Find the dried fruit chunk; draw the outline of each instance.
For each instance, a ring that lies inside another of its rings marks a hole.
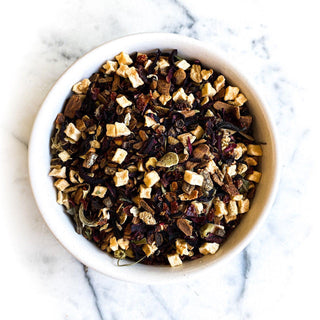
[[[197,83],[201,83],[202,82],[201,67],[200,65],[194,64],[193,64],[191,68],[190,74],[190,78],[195,82]]]
[[[186,78],[186,74],[184,70],[180,68],[176,71],[175,72],[173,76],[175,80],[175,82],[177,85],[181,85]]]
[[[128,154],[126,150],[119,148],[118,147],[112,159],[112,161],[117,163],[120,164],[124,161],[127,155]]]
[[[54,168],[50,171],[49,176],[51,176],[57,178],[66,178],[66,167],[60,167],[62,168],[57,169],[59,168]]]
[[[127,72],[129,69],[129,67],[127,65],[121,64],[118,69],[117,68],[116,74],[121,77],[126,78],[128,77]]]
[[[236,164],[231,164],[233,165],[227,166],[226,171],[227,174],[231,177],[235,176],[237,173],[236,168],[237,170],[237,168]]]
[[[213,254],[215,254],[218,250],[219,248],[219,244],[217,243],[211,243],[205,242],[207,243],[202,244],[199,249],[199,252],[204,255]]]
[[[201,91],[202,98],[203,97],[211,97],[215,95],[216,93],[216,91],[208,81],[203,87]]]
[[[187,236],[191,236],[192,234],[193,228],[190,221],[186,219],[181,218],[179,219],[178,219],[176,223],[178,228]]]
[[[221,217],[228,214],[227,208],[225,203],[222,201],[218,199],[215,199],[214,202],[215,214],[217,217]]]
[[[77,83],[72,87],[72,91],[75,93],[80,94],[86,94],[89,86],[90,84],[90,80],[88,79],[83,79],[83,80]]]
[[[246,165],[253,166],[257,166],[258,164],[258,162],[256,161],[257,160],[251,157],[244,157],[244,161],[248,164]]]
[[[262,156],[262,153],[263,155],[262,149],[260,145],[249,144],[247,147],[247,154],[253,156]]]
[[[63,191],[70,185],[67,180],[63,179],[58,179],[54,184],[54,185],[59,191]]]
[[[127,53],[122,52],[120,53],[116,56],[115,57],[117,61],[118,61],[121,66],[121,64],[124,65],[129,65],[133,63],[133,61]]]
[[[79,176],[79,173],[71,169],[69,173],[69,177],[71,182],[75,184],[82,183],[83,183],[83,179]]]
[[[179,254],[175,253],[177,254],[169,254],[168,253],[167,258],[169,262],[171,267],[176,267],[182,265],[182,262],[179,256]]]
[[[246,179],[250,181],[252,181],[256,183],[259,183],[261,178],[261,173],[257,171],[253,171],[251,174],[247,175]]]
[[[158,99],[156,98],[160,97],[160,95],[155,89],[152,94],[152,98],[154,99]]]
[[[187,96],[187,101],[190,106],[192,106],[195,100],[195,98],[193,94],[192,93]],[[198,112],[196,110],[192,110],[196,113]]]
[[[238,209],[236,201],[232,200],[231,200],[228,205],[228,216],[236,216],[238,213]]]
[[[214,87],[217,92],[221,90],[225,85],[225,79],[223,75],[219,75],[215,81],[214,82]]]
[[[197,112],[198,114],[198,110],[183,110],[178,112],[183,115],[185,118],[192,117],[196,115]],[[188,97],[188,101],[189,103],[189,98],[190,94]]]
[[[132,105],[132,102],[126,98],[126,97],[122,95],[122,96],[117,97],[116,100],[119,105],[123,108],[125,108]]]
[[[239,107],[243,105],[247,100],[247,98],[241,93],[239,93],[236,98],[232,101],[229,102],[236,106],[240,106]]]
[[[106,70],[106,74],[108,74],[108,75],[112,73],[116,72],[116,71],[118,67],[118,63],[115,61],[107,61],[102,67]]]
[[[168,144],[173,145],[175,145],[179,143],[179,140],[171,136],[169,136],[168,139]]]
[[[171,96],[169,95],[162,95],[159,97],[159,101],[164,105],[168,104],[166,103],[169,102],[171,100]]]
[[[118,243],[116,237],[112,237],[110,240],[110,244],[109,246],[112,251],[114,251],[118,250]]]
[[[182,185],[182,191],[188,194],[192,194],[191,193],[195,188],[195,186],[194,185],[190,185],[190,184],[184,181]]]
[[[58,113],[57,117],[56,115],[55,123],[55,127],[56,129],[60,129],[61,127],[61,126],[65,120],[65,116],[61,113]]]
[[[84,102],[85,95],[72,95],[68,101],[67,103],[63,114],[67,117],[72,119],[75,117],[76,113],[81,107],[83,100]]]
[[[183,59],[183,60],[178,61],[175,63],[176,67],[180,68],[178,69],[187,70],[190,66],[190,65],[187,61]]]
[[[151,170],[156,167],[157,163],[157,159],[154,157],[150,157],[146,163],[145,162],[145,167],[147,170]]]
[[[157,223],[155,219],[151,213],[146,211],[143,211],[139,213],[139,218],[147,225],[155,225]]]
[[[185,133],[183,134],[182,134],[177,137],[180,142],[186,147],[187,147],[189,142],[192,144],[196,139],[197,138],[190,133]]]
[[[177,154],[173,152],[168,152],[157,162],[157,166],[162,167],[167,167],[167,168],[178,164],[179,162],[179,158]]]
[[[139,111],[143,112],[148,104],[151,98],[150,95],[146,95],[142,93],[141,93],[136,100],[136,105]]]
[[[144,116],[145,122],[145,127],[151,127],[158,124],[157,121],[156,121],[152,118],[146,115]]]
[[[212,69],[208,70],[203,69],[202,71],[201,69],[201,75],[203,80],[205,80],[205,81],[209,79],[213,73],[213,70]]]
[[[147,173],[144,178],[143,180],[145,184],[147,187],[151,187],[155,184],[160,180],[160,178],[157,172],[156,171],[152,171],[148,173]]]
[[[58,156],[63,162],[65,162],[71,158],[70,154],[65,150],[61,152],[58,154]]]
[[[114,137],[127,136],[131,134],[131,132],[124,123],[115,122],[115,124],[107,124],[106,127],[106,135],[110,137]]]
[[[234,100],[237,96],[239,92],[239,88],[237,87],[228,86],[226,89],[225,93],[224,98],[225,101],[232,100]]]
[[[124,171],[116,172],[114,177],[113,178],[116,187],[118,187],[123,186],[127,184],[129,180],[129,174],[128,170],[122,170]]]
[[[189,193],[191,194],[186,193],[182,194],[179,195],[180,200],[183,201],[189,201],[194,200],[198,198],[198,194],[199,194],[198,190],[193,190]]]
[[[175,100],[175,102],[180,100],[185,101],[187,101],[188,97],[185,92],[183,88],[179,88],[176,92],[173,93],[172,98],[174,102]]]
[[[201,214],[203,211],[203,204],[201,202],[197,201],[192,201],[191,203],[193,206],[197,214]]]
[[[241,174],[243,174],[247,171],[248,167],[247,165],[243,163],[239,163],[237,166],[237,174],[243,175]]]
[[[141,184],[140,187],[140,191],[139,195],[141,199],[142,198],[150,199],[151,197],[152,188],[150,187],[146,187],[145,185]]]
[[[210,149],[208,145],[204,144],[199,144],[193,151],[193,155],[195,158],[202,159],[205,155],[209,156],[210,154]]]
[[[146,255],[148,257],[156,252],[158,249],[155,243],[150,244],[152,245],[147,244],[143,245],[142,249]]]
[[[141,207],[152,214],[153,216],[155,213],[155,211],[149,206],[147,202],[142,199],[140,199],[139,204],[140,208]]]
[[[79,140],[81,136],[81,132],[77,129],[73,123],[69,123],[67,127],[64,132],[66,135],[68,137],[75,141],[77,141]]]
[[[57,198],[57,203],[63,205],[68,209],[70,208],[69,198],[68,194],[61,191],[58,191]]]
[[[156,69],[160,69],[161,70],[166,68],[170,66],[170,65],[166,59],[164,58],[159,58],[161,59],[157,62],[157,66]]]
[[[127,250],[129,247],[130,241],[126,239],[120,238],[117,242],[120,248],[124,250]]]
[[[137,70],[133,67],[126,69],[126,74],[128,77],[131,83],[133,88],[136,88],[144,84],[143,80],[141,79],[137,71]]]
[[[185,240],[181,239],[176,239],[175,243],[176,249],[176,251],[180,256],[185,255],[189,255],[188,244]]]
[[[104,198],[105,195],[108,189],[106,187],[100,186],[96,186],[93,191],[92,194],[92,196],[97,197]]]
[[[204,132],[203,128],[199,125],[197,125],[197,126],[194,130],[193,129],[190,133],[196,137],[196,139],[201,139],[202,135],[203,137]]]
[[[189,170],[185,170],[184,175],[184,180],[188,183],[192,185],[202,186],[204,178],[203,177],[203,176],[194,172]]]
[[[238,206],[238,210],[240,214],[248,212],[250,207],[250,203],[249,199],[243,199],[245,200],[241,200],[237,202]]]

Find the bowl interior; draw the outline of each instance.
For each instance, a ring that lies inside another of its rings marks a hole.
[[[277,178],[277,156],[274,134],[265,106],[247,80],[241,75],[229,64],[219,57],[206,45],[196,40],[173,34],[141,34],[121,38],[107,43],[95,49],[84,56],[69,68],[60,78],[46,97],[35,121],[30,141],[29,152],[29,168],[31,184],[35,198],[41,213],[52,232],[65,248],[84,264],[112,277],[129,281],[148,283],[180,279],[200,271],[209,266],[217,265],[243,249],[262,222],[271,203],[274,195]],[[250,210],[243,218],[240,224],[230,236],[215,255],[184,263],[182,267],[172,268],[165,266],[147,266],[140,264],[129,267],[119,268],[116,264],[116,260],[76,233],[70,219],[63,211],[62,207],[56,203],[56,194],[51,177],[48,176],[50,165],[49,143],[53,125],[56,115],[60,112],[73,84],[83,78],[88,77],[99,68],[104,61],[111,59],[121,51],[132,53],[136,51],[146,52],[158,48],[165,50],[177,49],[180,56],[200,59],[203,64],[225,75],[230,83],[238,86],[247,97],[250,110],[254,117],[254,126],[256,140],[267,143],[263,146],[264,157],[260,168],[263,174]]]

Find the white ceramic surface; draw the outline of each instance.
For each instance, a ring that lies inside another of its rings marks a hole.
[[[143,283],[161,283],[165,281],[180,280],[227,261],[234,255],[238,253],[246,246],[263,222],[274,199],[278,178],[279,162],[274,131],[268,112],[268,106],[261,100],[256,91],[244,76],[239,73],[236,68],[216,54],[209,44],[175,34],[157,33],[146,33],[132,35],[108,42],[89,52],[72,65],[59,79],[50,91],[42,105],[36,118],[31,135],[29,147],[29,173],[34,196],[44,219],[52,232],[65,248],[84,264],[114,278],[129,281]],[[181,267],[175,268],[164,266],[147,266],[140,264],[127,268],[119,268],[116,264],[116,260],[103,252],[80,235],[76,234],[70,219],[56,202],[56,192],[52,184],[52,180],[48,175],[50,165],[49,142],[53,124],[56,114],[61,111],[62,106],[73,84],[83,78],[88,77],[105,61],[112,58],[121,51],[131,53],[136,51],[146,52],[156,48],[163,50],[176,48],[181,56],[200,59],[204,65],[211,67],[225,75],[232,84],[237,85],[248,98],[250,110],[254,116],[255,125],[254,129],[257,140],[267,142],[263,147],[264,154],[261,169],[263,175],[250,210],[216,255],[206,257],[185,263]]]

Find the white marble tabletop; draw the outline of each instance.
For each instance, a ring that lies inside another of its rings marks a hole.
[[[69,0],[65,1],[16,1],[9,1],[0,13],[1,53],[0,182],[1,217],[0,232],[2,260],[0,265],[1,287],[0,312],[2,319],[203,319],[316,319],[318,312],[317,290],[320,284],[319,269],[319,228],[320,216],[318,200],[319,171],[316,165],[319,153],[318,124],[320,113],[318,93],[319,62],[315,31],[320,28],[315,1],[219,1],[166,0],[148,1]],[[30,189],[27,166],[28,141],[35,116],[47,92],[62,72],[85,52],[106,41],[123,35],[144,31],[159,31],[179,33],[213,43],[218,51],[231,61],[256,84],[268,102],[278,129],[282,161],[282,172],[278,195],[266,222],[249,246],[231,261],[208,276],[172,285],[137,285],[114,280],[85,267],[68,253],[51,234],[38,211]]]

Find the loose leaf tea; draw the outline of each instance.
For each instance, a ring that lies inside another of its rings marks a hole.
[[[256,168],[262,155],[262,147],[254,142],[252,127],[253,118],[246,104],[247,100],[239,88],[229,85],[227,79],[216,71],[203,66],[199,60],[187,60],[177,55],[177,50],[168,53],[157,50],[148,54],[139,53],[131,55],[122,52],[112,60],[106,61],[97,72],[75,84],[62,112],[57,115],[51,142],[51,170],[49,174],[54,178],[54,185],[57,190],[57,202],[65,207],[66,211],[74,222],[75,230],[104,251],[112,254],[118,262],[124,258],[133,259],[133,263],[181,265],[183,261],[196,259],[208,254],[214,254],[248,211],[262,174]]]

